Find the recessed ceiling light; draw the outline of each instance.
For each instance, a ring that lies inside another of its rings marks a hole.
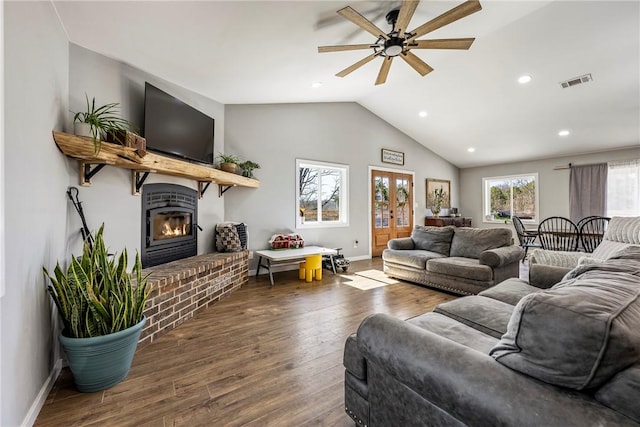
[[[475,151],[475,148],[471,147],[470,147],[466,150],[471,153]]]
[[[568,130],[560,130],[558,133],[559,136],[568,136],[570,133],[570,131]]]
[[[524,84],[529,83],[532,79],[533,78],[529,75],[523,75],[519,77],[518,80],[519,83]]]
[[[321,82],[316,82],[312,83],[311,87],[315,89],[318,88],[319,88],[324,84]]]
[[[421,117],[427,117],[428,113],[426,111],[422,111],[417,114]]]

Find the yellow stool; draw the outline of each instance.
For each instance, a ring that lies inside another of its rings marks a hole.
[[[308,282],[312,282],[314,275],[316,280],[322,280],[322,255],[318,254],[319,255],[311,255],[306,257],[304,262],[301,263],[299,269],[299,280],[305,279],[307,283]]]

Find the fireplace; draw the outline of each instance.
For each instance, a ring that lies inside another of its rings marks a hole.
[[[143,267],[149,267],[188,257],[197,255],[197,236],[196,232],[197,210],[197,192],[187,187],[173,184],[148,184],[143,186],[142,201],[141,259]]]

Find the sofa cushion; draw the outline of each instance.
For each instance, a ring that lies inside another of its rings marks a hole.
[[[523,297],[532,293],[540,291],[541,289],[537,287],[529,285],[526,280],[515,278],[511,278],[481,292],[478,295],[504,302],[515,306]]]
[[[631,244],[640,245],[640,217],[612,217],[607,226],[607,229],[603,237],[604,241],[613,241]]]
[[[571,269],[578,265],[580,259],[585,257],[585,253],[581,252],[575,252],[557,251],[541,249],[534,249],[531,254],[529,259],[531,264],[540,264]]]
[[[475,295],[461,298],[455,300],[440,304],[434,308],[434,312],[442,314],[471,327],[481,332],[496,338],[500,338],[507,330],[507,326],[515,306],[493,299]]]
[[[479,229],[475,228],[456,228],[451,244],[450,256],[457,257],[465,257],[478,259],[482,252],[489,249],[493,249],[505,246],[510,245],[512,241],[512,233],[510,229],[503,228]]]
[[[640,363],[636,364],[620,372],[598,390],[594,396],[597,401],[623,414],[637,422],[640,423],[640,404],[638,404],[638,396],[640,396]]]
[[[429,259],[426,265],[426,268],[429,272],[442,274],[480,281],[488,282],[493,280],[493,270],[488,266],[479,264],[478,259],[455,257],[447,257],[441,258]]]
[[[628,244],[620,242],[607,240],[603,240],[595,249],[591,255],[591,257],[599,261],[607,260],[612,256],[621,250],[628,246]]]
[[[452,318],[443,314],[433,312],[429,312],[407,320],[407,322],[426,330],[481,352],[487,354],[496,343],[499,340]]]
[[[445,227],[425,226],[416,225],[412,232],[411,239],[414,241],[415,249],[419,249],[437,253],[448,256],[449,255],[451,243],[454,232],[454,227],[449,226]]]
[[[618,372],[634,363],[640,359],[640,278],[627,273],[596,271],[587,272],[577,278],[565,281],[552,288],[525,296],[517,305],[509,322],[507,332],[491,351],[491,355],[506,366],[552,384],[580,390],[598,387]]]
[[[443,258],[446,256],[441,254],[424,250],[407,250],[385,249],[383,252],[382,257],[384,261],[425,270],[427,261],[436,258]]]

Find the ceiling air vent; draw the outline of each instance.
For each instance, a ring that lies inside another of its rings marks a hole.
[[[561,82],[560,83],[562,88],[567,88],[592,81],[593,80],[591,74],[586,74],[581,76],[577,77]]]

